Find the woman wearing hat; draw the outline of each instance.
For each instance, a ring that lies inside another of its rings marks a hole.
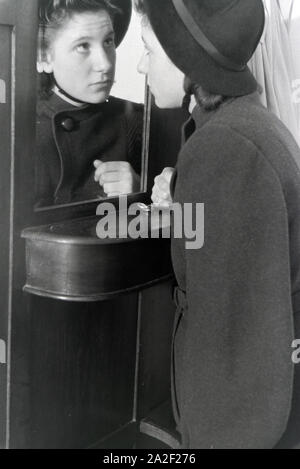
[[[138,175],[140,168],[143,116],[143,107],[109,96],[115,78],[116,48],[126,34],[131,16],[131,0],[40,0],[40,18],[38,70],[41,74],[40,87],[40,97],[37,110],[37,140],[36,193],[37,205],[42,206],[94,199],[105,194],[110,196],[133,192],[139,189],[140,179]]]
[[[279,442],[297,405],[293,390],[294,370],[296,384],[298,372],[292,361],[292,342],[299,332],[300,289],[300,176],[296,161],[299,157],[299,148],[284,125],[259,104],[256,82],[246,65],[255,50],[264,27],[264,10],[261,0],[137,0],[137,7],[143,15],[142,30],[145,52],[139,66],[140,71],[148,76],[149,85],[159,107],[172,108],[191,98],[195,105],[191,117],[183,129],[183,144],[171,183],[173,202],[180,203],[205,203],[205,243],[203,249],[187,250],[184,239],[172,239],[172,258],[178,285],[175,296],[177,304],[173,338],[172,377],[172,396],[174,414],[182,439],[182,448],[272,448]],[[168,197],[167,179],[171,177],[169,169],[157,180],[153,192],[153,200],[157,202]]]

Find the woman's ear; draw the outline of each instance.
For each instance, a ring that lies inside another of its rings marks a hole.
[[[36,68],[37,66],[37,72],[40,74],[44,73],[44,64],[41,62],[37,61]]]
[[[43,63],[44,68],[44,72],[49,74],[53,73],[53,64],[52,57],[50,52],[47,52],[45,55],[45,59]]]

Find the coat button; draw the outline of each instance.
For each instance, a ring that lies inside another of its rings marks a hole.
[[[70,132],[74,130],[75,128],[75,122],[72,118],[68,117],[66,118],[65,118],[61,121],[61,125],[64,130],[68,132]]]

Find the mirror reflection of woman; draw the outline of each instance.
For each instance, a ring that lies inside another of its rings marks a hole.
[[[110,96],[115,77],[116,49],[124,37],[129,25],[131,13],[131,0],[41,0],[39,13],[40,19],[38,62],[37,67],[40,74],[40,84],[37,116],[36,206],[54,205],[94,199],[105,195],[114,196],[140,191],[140,170],[143,112],[142,106]]]

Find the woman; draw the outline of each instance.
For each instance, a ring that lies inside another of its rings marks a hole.
[[[142,34],[146,50],[138,68],[146,75],[157,105],[166,108],[175,107],[191,98],[195,103],[192,116],[183,129],[183,145],[171,183],[171,192],[175,203],[205,203],[205,246],[198,250],[186,250],[184,239],[172,239],[172,258],[178,285],[175,296],[178,307],[175,319],[172,367],[172,387],[174,415],[181,435],[183,448],[271,448],[277,444],[285,431],[291,411],[293,384],[292,341],[297,335],[300,305],[300,173],[295,161],[299,158],[299,148],[283,124],[259,104],[256,81],[246,66],[255,50],[264,27],[264,9],[260,0],[156,0],[141,0],[136,3],[142,14]],[[167,200],[170,169],[155,182],[153,201]]]
[[[41,75],[40,84],[40,97],[37,110],[37,138],[36,197],[38,206],[43,206],[95,199],[104,194],[111,196],[139,191],[140,179],[138,175],[140,168],[143,116],[143,107],[109,96],[114,82],[116,58],[116,48],[125,36],[131,16],[131,0],[41,0],[40,5],[40,19],[38,69]]]

